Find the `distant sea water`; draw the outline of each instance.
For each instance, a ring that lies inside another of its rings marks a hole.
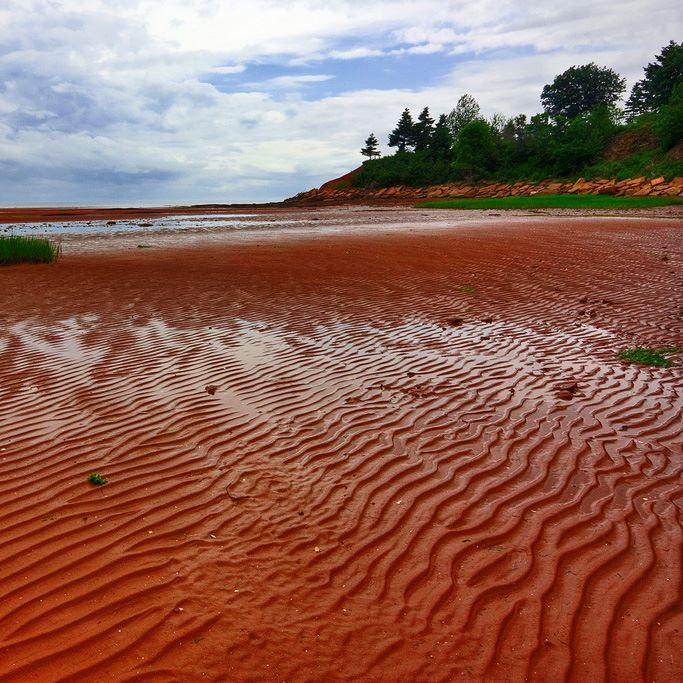
[[[215,232],[213,231],[239,230],[290,225],[303,221],[270,217],[265,217],[261,214],[213,214],[209,215],[149,217],[130,219],[77,221],[59,221],[9,224],[0,226],[0,234],[8,234],[25,236],[102,235],[142,233],[146,234],[190,231],[195,232],[200,231]]]

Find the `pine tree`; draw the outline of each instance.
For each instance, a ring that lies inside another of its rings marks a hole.
[[[381,152],[379,152],[378,147],[378,141],[374,133],[371,133],[365,142],[365,146],[359,151],[362,155],[367,157],[371,160],[374,158],[381,156]]]
[[[434,129],[434,120],[430,117],[428,107],[425,107],[418,117],[418,121],[414,126],[414,131],[415,151],[421,151],[428,148]]]
[[[644,68],[645,78],[635,84],[626,105],[627,117],[632,118],[642,113],[659,109],[663,105],[670,99],[676,85],[683,82],[683,43],[678,44],[672,41],[662,49],[660,54],[656,56],[654,63],[650,63]]]
[[[429,145],[429,150],[432,156],[439,159],[446,159],[450,157],[452,153],[453,139],[447,119],[446,114],[441,114],[434,128]]]
[[[415,148],[415,126],[408,107],[403,112],[395,129],[390,134],[388,143],[390,147],[397,147],[399,152],[404,152],[408,148]]]

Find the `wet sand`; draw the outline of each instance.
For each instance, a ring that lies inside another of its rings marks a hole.
[[[209,215],[243,211],[246,207],[253,211],[265,211],[272,212],[278,210],[267,205],[195,205],[197,206],[111,208],[99,207],[0,207],[0,224],[34,222],[65,221],[129,220],[138,219],[150,219],[173,215]]]
[[[0,321],[0,679],[4,681],[313,680],[468,680],[674,681],[683,678],[682,546],[683,462],[683,367],[660,369],[623,364],[615,352],[634,345],[683,344],[681,220],[488,218],[451,227],[446,216],[422,231],[396,228],[402,214],[377,213],[377,231],[319,232],[311,214],[311,232],[241,239],[199,236],[190,248],[166,237],[150,249],[135,249],[133,239],[72,238],[56,265],[2,267]],[[101,488],[86,482],[93,471],[110,480]]]

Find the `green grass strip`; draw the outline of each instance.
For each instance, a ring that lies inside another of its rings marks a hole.
[[[418,203],[416,208],[486,209],[531,209],[554,208],[592,209],[609,209],[644,208],[673,205],[683,205],[683,199],[678,197],[628,197],[605,195],[591,195],[564,194],[556,195],[513,196],[496,198],[470,198],[437,200]]]
[[[21,263],[48,263],[56,261],[60,254],[61,249],[59,245],[52,242],[46,238],[15,236],[0,236],[0,265],[7,265]]]
[[[668,346],[655,348],[641,347],[636,347],[624,350],[617,354],[620,359],[628,362],[633,363],[658,367],[671,367],[674,363],[665,356],[668,354],[678,354],[683,353],[683,347]]]

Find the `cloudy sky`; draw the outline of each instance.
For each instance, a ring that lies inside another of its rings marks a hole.
[[[679,0],[577,0],[569,2],[490,0],[291,0],[0,0],[0,205],[80,204],[85,205],[126,205],[279,200],[338,176],[360,164],[359,150],[371,130],[385,149],[386,137],[406,105],[416,114],[427,105],[433,115],[451,110],[464,92],[475,96],[485,114],[537,113],[541,88],[569,66],[592,62],[613,68],[627,78],[628,90],[666,43],[683,38],[683,15]]]

